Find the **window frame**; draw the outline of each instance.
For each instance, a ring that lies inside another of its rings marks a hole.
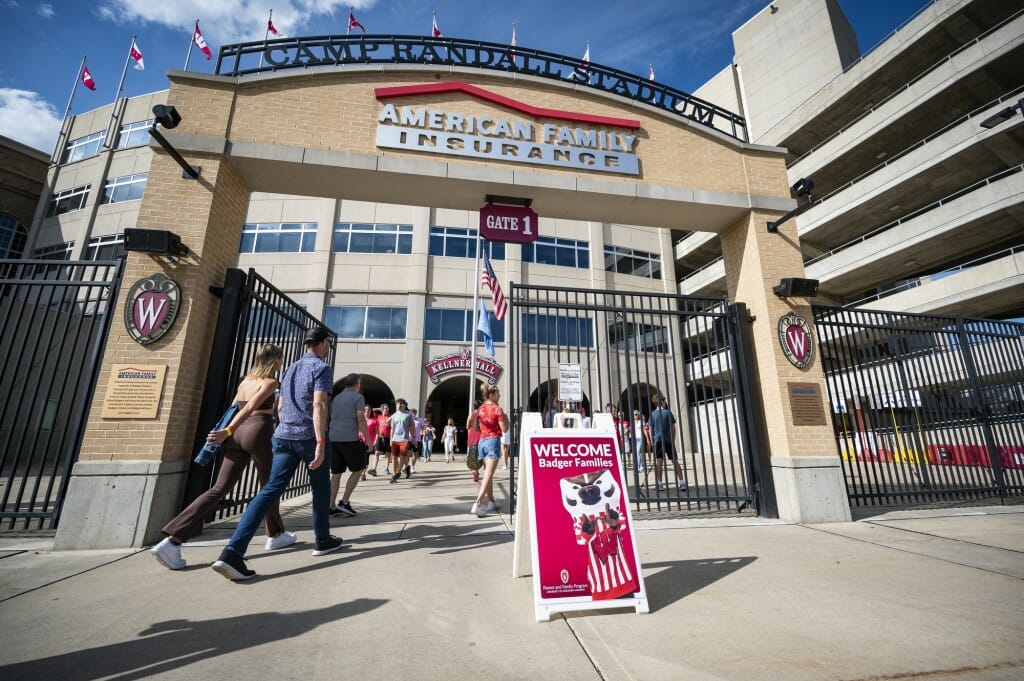
[[[553,237],[546,237],[540,236],[531,244],[522,244],[521,254],[522,261],[526,263],[547,265],[563,267],[572,267],[576,269],[590,269],[590,245],[588,241]],[[537,246],[547,249],[552,249],[553,261],[537,262]],[[559,254],[567,254],[572,252],[572,259],[575,264],[562,263]]]
[[[435,225],[430,227],[429,236],[428,255],[438,257],[455,257],[476,259],[476,244],[478,236],[478,229],[448,227]],[[505,243],[484,239],[489,259],[493,260],[505,260],[506,256]],[[462,246],[464,241],[465,253],[460,253],[457,244]]]
[[[604,248],[605,266],[605,271],[632,276],[636,276],[656,280],[662,280],[662,267],[660,254],[606,244]],[[629,272],[618,266],[623,263],[634,263]],[[635,265],[636,260],[641,262],[640,266]],[[642,271],[646,266],[648,273]],[[609,264],[609,258],[615,259]]]
[[[107,205],[136,200],[141,200],[148,178],[148,172],[142,172],[108,179],[104,186],[100,204]]]
[[[99,154],[106,136],[106,131],[99,131],[67,142],[61,157],[61,165],[68,164],[95,156]],[[82,148],[95,143],[95,149],[88,153],[72,156],[78,148]]]
[[[317,222],[281,222],[277,223],[244,223],[239,248],[239,255],[256,255],[270,253],[311,253],[315,251],[317,230]],[[299,236],[297,249],[291,249],[281,250],[280,245],[283,235],[295,235]],[[268,237],[265,241],[269,241],[269,237],[275,237],[278,248],[262,250],[258,248],[260,241],[260,236]],[[245,248],[247,242],[251,237],[251,244],[249,249]],[[285,226],[295,226],[299,229],[284,229]]]
[[[331,251],[337,253],[376,254],[397,255],[409,255],[412,251],[412,241],[413,225],[409,224],[389,223],[335,223],[332,234]],[[370,250],[352,250],[353,240],[354,235],[370,235]],[[377,250],[378,245],[391,240],[392,250]],[[345,249],[339,247],[343,238]]]
[[[78,210],[82,209],[86,206],[91,188],[91,184],[86,184],[53,193],[47,203],[45,218],[54,217]],[[67,202],[62,211],[61,203],[63,202]],[[71,200],[78,197],[77,205],[74,205],[75,201]]]
[[[394,306],[349,305],[327,305],[324,312],[324,322],[326,326],[336,333],[339,340],[406,340],[408,336],[408,307]],[[371,325],[378,322],[371,320],[371,310],[379,315],[383,311],[388,311],[387,335],[368,335]],[[346,311],[351,313],[357,310],[362,310],[361,330],[358,335],[351,335],[344,327]],[[396,323],[401,325],[401,335],[396,335]],[[336,323],[332,318],[336,313],[339,317]],[[401,317],[400,322],[395,317]]]

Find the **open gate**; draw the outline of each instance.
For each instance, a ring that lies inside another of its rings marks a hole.
[[[210,428],[229,405],[242,376],[249,370],[260,347],[269,342],[283,347],[285,369],[305,353],[303,342],[306,330],[324,323],[306,311],[303,307],[276,288],[253,270],[228,269],[223,288],[215,291],[222,298],[194,443],[193,451],[197,450],[205,440]],[[234,488],[207,521],[211,521],[242,513],[260,489],[255,467],[251,462]],[[190,465],[182,509],[211,486],[217,475],[220,463],[219,458],[215,465],[206,467],[194,463]],[[300,465],[282,499],[292,498],[310,491],[308,470]],[[331,353],[325,361],[333,366],[335,351],[332,347]]]
[[[743,305],[729,305],[726,299],[511,284],[508,337],[510,402],[516,427],[524,411],[542,412],[546,418],[551,409],[575,412],[584,420],[595,411],[612,409],[623,416],[617,422],[631,496],[638,511],[731,512],[750,510],[775,515],[775,504],[765,447],[756,444],[762,436],[751,417],[757,408],[750,390],[748,353],[743,350],[749,319]],[[668,461],[659,475],[642,426],[662,396],[676,420],[676,449],[678,468]],[[558,364],[578,365],[581,377],[583,397],[580,403],[558,403]],[[513,451],[518,451],[518,427],[513,428]]]
[[[0,529],[56,530],[72,468],[78,455],[113,314],[113,307],[123,275],[123,262],[31,260],[0,260],[0,416]]]
[[[1021,496],[1024,491],[1024,324],[995,320],[815,306],[815,322],[831,405],[832,419],[851,506],[903,506],[996,497]]]

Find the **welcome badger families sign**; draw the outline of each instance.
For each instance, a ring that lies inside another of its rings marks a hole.
[[[537,108],[464,83],[449,83],[441,90],[433,86],[411,86],[377,90],[377,98],[434,93],[440,91],[463,91],[488,101],[530,114],[570,122],[538,123],[515,117],[477,115],[425,107],[385,104],[378,117],[376,145],[380,147],[467,157],[527,163],[631,175],[639,175],[639,162],[635,152],[637,136],[629,130],[639,128],[640,122]]]
[[[595,414],[593,428],[543,428],[540,414],[528,413],[523,416],[521,438],[521,462],[518,489],[526,491],[519,498],[514,555],[514,577],[530,574],[526,564],[532,566],[536,620],[547,621],[553,612],[628,607],[643,613],[649,612],[618,441],[610,414]],[[560,426],[568,420],[557,416]],[[525,556],[529,546],[532,560]]]

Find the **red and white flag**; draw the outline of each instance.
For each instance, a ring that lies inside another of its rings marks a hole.
[[[516,41],[516,23],[513,21],[511,43],[510,41],[511,48],[510,55],[513,60],[515,59],[515,49],[517,44]]]
[[[481,283],[489,288],[491,292],[495,318],[500,321],[504,320],[508,307],[506,300],[488,257],[485,243],[483,245],[483,266],[481,272]]]
[[[348,21],[348,29],[358,28],[365,33],[366,31],[365,27],[359,22],[355,19],[354,14],[352,9],[350,7],[350,11]]]
[[[272,34],[276,36],[280,35],[278,30],[273,24],[271,19],[268,19],[267,26],[267,31]]]
[[[432,25],[432,35],[434,38],[438,38],[442,37],[442,33],[438,26],[436,19],[436,11],[433,16]]]
[[[130,58],[136,62],[134,68],[137,70],[144,70],[143,55],[138,47],[134,39],[130,51]]]
[[[200,30],[197,22],[194,32],[193,39],[194,44],[205,54],[208,60],[212,58],[212,53],[203,36]],[[141,61],[141,54],[140,56],[140,63]]]
[[[93,91],[97,90],[96,89],[96,85],[94,80],[87,66],[83,66],[81,77],[81,81],[85,87]]]
[[[655,71],[652,63],[649,66],[649,81],[654,82],[655,80]]]
[[[574,79],[577,77],[589,82],[589,72],[590,50],[589,43],[588,41],[585,53],[579,65],[575,67],[570,77]]]

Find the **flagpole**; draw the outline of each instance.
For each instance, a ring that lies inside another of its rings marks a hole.
[[[117,90],[114,100],[115,105],[121,94],[126,76],[128,66],[131,59],[131,53],[132,49],[135,45],[135,41],[137,36],[133,34],[130,47],[129,52],[126,56],[126,58],[122,73]]]
[[[348,18],[346,18],[346,36],[350,35],[352,20],[354,9],[351,5],[350,8],[350,14]]]
[[[77,86],[82,76],[83,70],[86,64],[86,56],[84,54],[78,70],[63,118],[66,120],[69,114],[77,88]]]
[[[478,228],[476,255],[474,285],[474,292],[471,355],[471,362],[469,396],[469,413],[472,414],[474,410],[476,370],[477,334],[477,327],[479,319],[480,265],[481,261],[482,239]]]
[[[197,17],[195,24],[193,35],[190,39],[185,63],[184,70],[187,71],[189,63],[191,53],[193,45],[195,41],[195,32],[198,30],[199,20]]]
[[[274,10],[270,9],[268,20],[265,32],[264,45],[264,49],[261,51],[259,61],[259,68],[262,68],[263,62],[263,56],[266,49],[266,44],[268,40],[269,36],[269,28],[272,21],[272,14]]]

